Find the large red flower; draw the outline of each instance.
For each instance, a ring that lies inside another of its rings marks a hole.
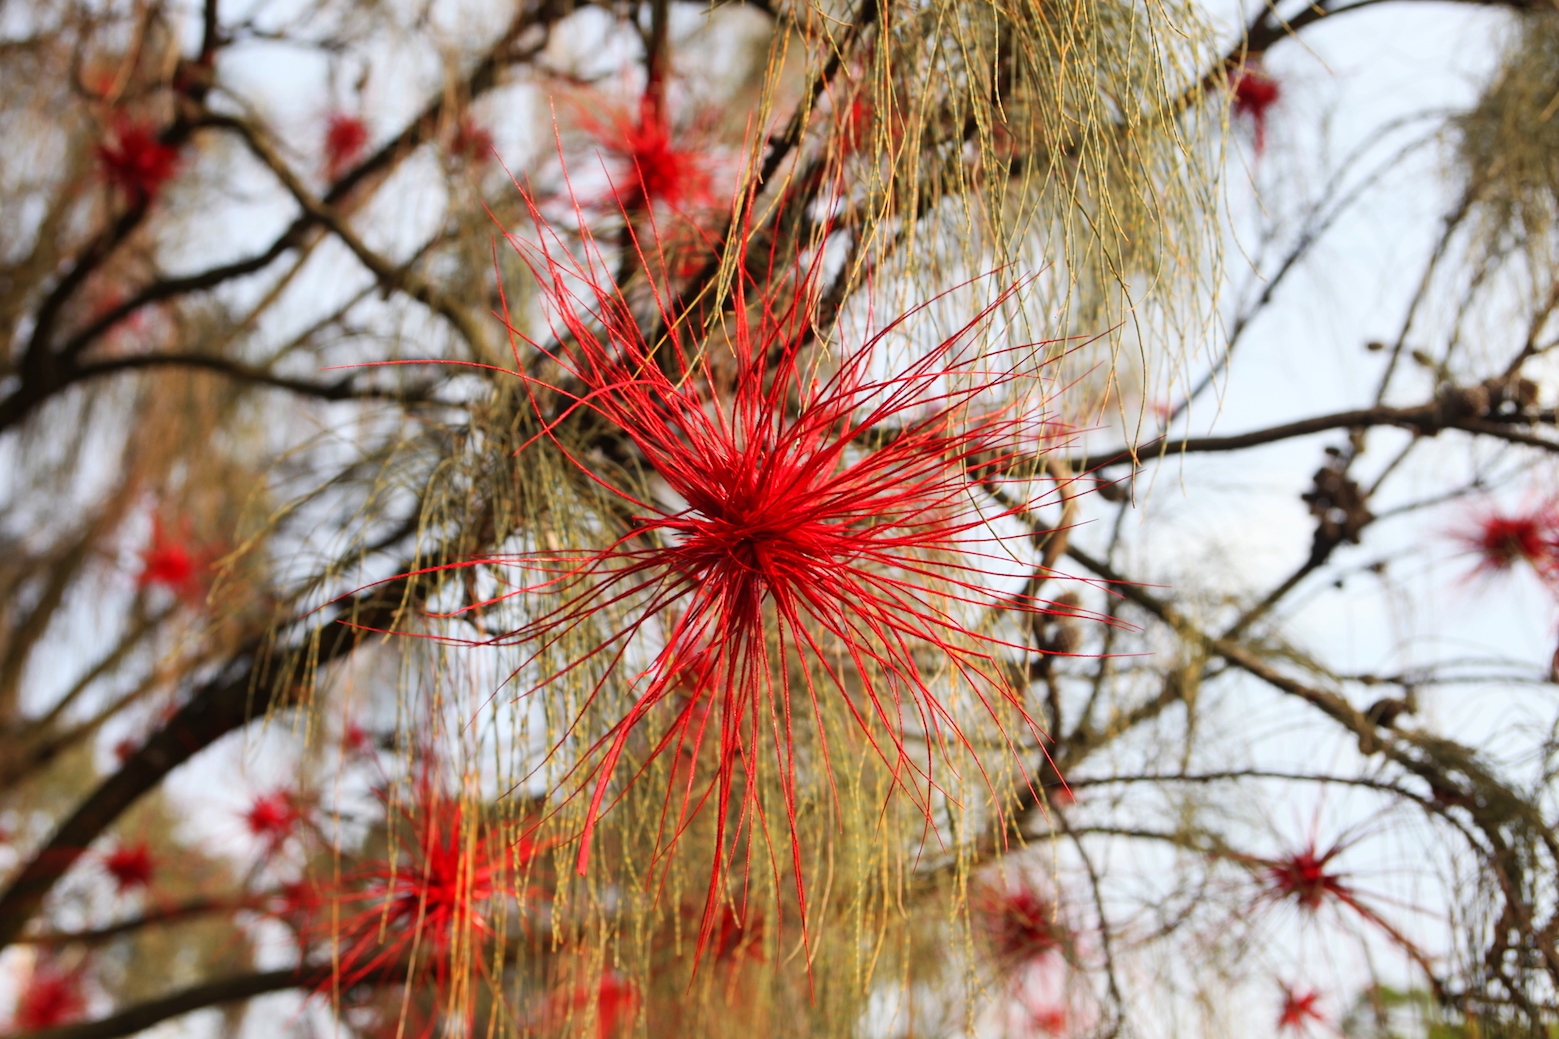
[[[1020,367],[1034,354],[1030,344],[983,352],[972,343],[990,311],[895,366],[885,341],[906,319],[835,353],[814,344],[820,258],[758,272],[741,262],[720,359],[701,361],[681,322],[661,312],[668,340],[653,350],[587,235],[584,260],[570,255],[533,209],[540,241],[511,240],[534,270],[555,329],[549,345],[527,340],[555,376],[524,376],[545,438],[632,515],[626,530],[603,547],[467,560],[457,565],[517,569],[528,576],[517,587],[471,609],[486,610],[515,597],[531,619],[496,641],[527,646],[534,663],[584,632],[621,624],[533,688],[548,688],[565,675],[596,673],[588,704],[613,677],[632,688],[634,703],[584,755],[572,777],[592,792],[577,864],[582,872],[628,738],[658,712],[671,722],[651,738],[650,757],[713,747],[717,766],[701,790],[689,782],[667,792],[663,832],[673,844],[695,810],[713,801],[717,847],[700,947],[711,936],[730,826],[766,827],[758,794],[760,757],[771,758],[787,809],[798,896],[804,904],[795,823],[797,780],[795,726],[816,725],[822,769],[830,772],[822,699],[841,699],[868,745],[929,815],[942,761],[958,747],[973,753],[949,698],[1018,722],[1029,747],[1041,736],[1009,678],[1009,663],[1029,649],[996,633],[995,618],[1047,608],[1020,591],[1035,564],[1026,528],[1011,521],[1037,505],[1035,483],[1011,474],[1056,442],[1058,430],[1038,413]],[[656,497],[604,477],[555,431],[582,411],[601,440],[616,438],[665,489]],[[625,656],[643,652],[649,664],[624,667]],[[727,812],[739,790],[741,814]]]
[[[121,115],[115,122],[107,139],[97,147],[97,157],[104,176],[137,203],[148,203],[156,197],[165,183],[176,174],[179,162],[179,150],[160,141],[155,124]]]

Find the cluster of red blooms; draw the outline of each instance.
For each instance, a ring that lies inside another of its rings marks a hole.
[[[1509,513],[1488,509],[1476,515],[1470,527],[1458,533],[1455,538],[1477,558],[1477,571],[1490,574],[1507,572],[1520,565],[1528,565],[1546,582],[1559,582],[1559,506],[1544,504],[1521,512]]]
[[[147,204],[154,200],[164,185],[176,174],[179,161],[179,150],[160,141],[155,124],[121,115],[115,121],[108,137],[97,149],[98,162],[106,179],[126,194],[134,204]]]
[[[1231,74],[1232,105],[1235,114],[1250,120],[1252,126],[1255,151],[1258,155],[1264,150],[1269,110],[1281,99],[1281,90],[1279,84],[1262,70],[1258,62],[1243,64]]]
[[[872,749],[923,807],[935,783],[932,757],[906,749],[906,738],[946,751],[968,740],[921,667],[918,649],[930,648],[993,715],[1006,706],[1037,742],[1040,732],[1003,672],[1001,656],[1028,651],[963,618],[996,610],[1040,614],[1049,604],[997,588],[1017,548],[996,533],[1005,518],[1037,507],[1031,482],[1002,474],[1056,442],[1058,431],[1028,408],[1018,369],[1033,353],[1027,344],[983,353],[972,343],[990,309],[892,374],[880,374],[883,338],[898,331],[908,315],[823,366],[807,349],[815,324],[820,258],[764,272],[743,261],[733,292],[728,363],[706,380],[679,320],[661,313],[670,341],[653,350],[588,235],[583,261],[570,254],[532,208],[540,242],[510,239],[534,272],[555,333],[550,346],[511,331],[558,367],[559,379],[525,378],[545,435],[580,408],[627,439],[681,505],[666,507],[610,483],[580,460],[581,471],[636,513],[629,530],[604,548],[485,558],[455,565],[513,566],[535,578],[477,608],[523,595],[534,619],[498,641],[527,646],[536,656],[626,604],[634,606],[624,626],[569,664],[562,675],[604,663],[592,702],[637,636],[659,644],[632,706],[585,755],[572,780],[594,788],[582,835],[578,869],[587,869],[592,833],[628,739],[651,715],[674,705],[669,729],[655,738],[652,756],[714,748],[716,766],[706,788],[666,793],[666,833],[681,834],[694,810],[713,803],[716,848],[726,848],[728,818],[762,825],[758,752],[773,754],[795,847],[795,718],[820,717],[819,697],[840,696]],[[824,676],[799,694],[774,677],[795,663]],[[700,945],[706,946],[716,921],[715,889],[726,855],[717,851]],[[743,799],[740,816],[726,810],[735,795]]]
[[[327,120],[324,141],[325,177],[332,182],[340,178],[361,155],[369,140],[369,130],[362,118],[346,113],[338,112],[330,115]]]

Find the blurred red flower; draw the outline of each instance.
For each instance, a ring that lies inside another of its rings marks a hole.
[[[1281,99],[1281,89],[1277,82],[1262,71],[1258,62],[1244,64],[1231,74],[1232,101],[1234,114],[1249,119],[1253,128],[1254,146],[1258,155],[1264,150],[1269,110]]]
[[[971,901],[971,917],[993,962],[1003,973],[1011,973],[1065,949],[1067,934],[1059,918],[1057,904],[1037,889],[1029,878],[1013,879],[1004,877],[979,884]]]
[[[145,888],[150,885],[155,869],[153,857],[147,844],[142,842],[135,845],[121,845],[103,857],[103,868],[113,879],[120,894],[124,894],[132,890]]]
[[[330,943],[338,969],[336,984],[347,989],[382,973],[403,971],[430,978],[442,1001],[460,969],[480,973],[485,967],[483,944],[493,937],[493,920],[524,895],[516,880],[543,846],[527,839],[506,847],[492,828],[455,799],[434,791],[430,782],[422,781],[416,805],[400,809],[391,852],[384,858],[364,862],[330,887],[319,885],[299,892],[296,897],[313,902],[303,912],[315,921],[305,936]]]
[[[369,140],[369,129],[361,118],[347,113],[337,112],[328,116],[324,141],[325,177],[332,182],[340,178],[361,155]]]
[[[283,789],[271,793],[257,796],[242,816],[245,825],[249,832],[262,843],[264,855],[273,855],[297,830],[304,817],[304,812],[293,794]]]
[[[596,1036],[600,1039],[612,1039],[631,1029],[640,1004],[639,991],[632,981],[613,971],[607,971],[597,985],[579,986],[551,994],[542,1005],[538,1023],[544,1031],[554,1031],[568,1028],[571,1035],[581,1035],[580,1027],[593,1008],[596,1024]]]
[[[713,199],[712,161],[690,135],[675,131],[662,105],[647,93],[640,99],[635,112],[606,109],[605,119],[583,109],[579,116],[580,125],[596,139],[607,159],[611,187],[602,200],[631,215],[644,212],[660,205],[683,215],[711,206]]]
[[[1318,991],[1292,988],[1285,984],[1282,988],[1284,998],[1279,1017],[1278,1026],[1279,1031],[1307,1032],[1311,1023],[1324,1023],[1325,1019],[1317,1005],[1321,997]]]
[[[79,969],[68,971],[61,969],[50,959],[40,959],[33,967],[19,994],[13,1016],[13,1026],[23,1032],[52,1028],[66,1024],[81,1016],[85,1009],[85,999],[81,989],[81,973]]]
[[[494,139],[491,133],[471,116],[467,114],[460,122],[450,142],[449,150],[452,155],[474,165],[482,165],[494,159]]]
[[[1428,970],[1428,960],[1413,942],[1367,901],[1342,872],[1335,869],[1333,861],[1352,844],[1353,840],[1340,840],[1323,850],[1318,849],[1316,840],[1312,836],[1302,847],[1284,856],[1273,858],[1239,855],[1239,859],[1255,869],[1262,887],[1256,898],[1256,904],[1290,904],[1307,914],[1316,914],[1329,905],[1347,910],[1378,929]]]
[[[163,586],[190,605],[198,604],[205,594],[214,553],[210,546],[192,546],[187,523],[182,524],[182,536],[173,536],[159,518],[154,520],[152,541],[140,554],[142,569],[136,580],[141,587]]]
[[[115,121],[106,140],[97,147],[99,164],[106,179],[125,193],[134,204],[147,204],[154,200],[162,188],[177,172],[179,153],[177,149],[160,141],[155,124],[121,114]]]
[[[1529,565],[1544,580],[1559,578],[1559,506],[1544,504],[1519,512],[1504,512],[1487,507],[1474,514],[1469,525],[1454,534],[1455,539],[1477,559],[1476,572],[1489,574],[1507,572],[1521,564]]]

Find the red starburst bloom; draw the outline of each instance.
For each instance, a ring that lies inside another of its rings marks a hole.
[[[245,826],[251,834],[261,842],[266,855],[274,854],[297,830],[305,815],[294,794],[281,790],[257,796],[242,816]]]
[[[175,147],[162,143],[154,124],[121,115],[115,122],[109,136],[97,149],[97,157],[104,176],[136,203],[148,203],[155,199],[161,189],[177,172],[179,153]]]
[[[1317,991],[1294,988],[1282,984],[1283,1000],[1278,1022],[1278,1031],[1308,1032],[1311,1023],[1324,1024],[1325,1019],[1318,1006],[1321,996]]]
[[[1277,81],[1264,73],[1257,63],[1249,63],[1242,66],[1231,74],[1232,105],[1235,114],[1249,119],[1252,125],[1255,151],[1259,154],[1264,150],[1269,111],[1281,99],[1281,89]]]
[[[1456,533],[1455,538],[1465,549],[1477,557],[1476,571],[1486,573],[1506,572],[1521,564],[1529,565],[1542,577],[1549,579],[1559,576],[1559,506],[1544,504],[1519,512],[1509,513],[1487,508],[1476,514],[1468,527]]]
[[[85,999],[81,990],[81,975],[79,970],[65,971],[49,960],[41,960],[32,970],[19,995],[13,1016],[13,1027],[23,1032],[47,1029],[67,1024],[80,1016],[85,1009]]]
[[[1003,878],[981,884],[971,904],[972,918],[994,963],[1002,972],[1011,973],[1065,949],[1066,932],[1059,918],[1056,903],[1041,892],[1026,878],[1015,881]]]
[[[1348,910],[1384,933],[1429,971],[1428,962],[1423,953],[1397,928],[1369,904],[1343,873],[1335,869],[1334,860],[1352,844],[1350,839],[1339,840],[1323,850],[1318,850],[1316,839],[1312,837],[1298,850],[1278,858],[1242,857],[1245,861],[1256,869],[1263,886],[1257,897],[1257,903],[1290,904],[1308,914],[1316,914],[1329,905]]]
[[[439,794],[423,780],[415,808],[401,808],[395,847],[387,858],[364,863],[332,890],[316,889],[303,893],[329,912],[312,912],[312,918],[339,921],[324,938],[334,946],[338,986],[347,989],[386,971],[402,971],[430,979],[438,993],[446,993],[457,969],[484,970],[483,944],[493,937],[492,918],[524,893],[513,879],[542,848],[528,839],[505,848],[492,831],[457,800]]]
[[[328,116],[324,141],[325,169],[326,178],[331,181],[339,179],[358,158],[362,153],[369,141],[369,129],[360,117],[346,113],[338,112]]]
[[[589,112],[580,112],[579,124],[596,139],[607,159],[611,188],[603,200],[633,216],[661,205],[676,213],[685,214],[708,208],[713,202],[713,182],[710,157],[691,136],[674,130],[663,105],[648,92],[640,99],[636,112],[608,112],[604,120]]]
[[[135,845],[121,845],[103,857],[103,868],[113,878],[118,892],[124,894],[132,890],[143,889],[150,885],[155,869],[153,857],[147,844],[143,842]]]
[[[600,669],[590,700],[615,675],[635,685],[634,704],[583,756],[572,777],[592,792],[577,865],[586,870],[595,826],[630,735],[656,713],[672,717],[650,755],[712,747],[717,764],[702,790],[667,791],[665,832],[673,844],[693,811],[713,800],[717,849],[744,826],[764,825],[757,760],[772,754],[782,785],[803,905],[794,812],[797,789],[794,726],[811,715],[826,760],[821,697],[841,697],[868,745],[929,813],[940,759],[971,744],[922,661],[935,654],[939,676],[952,675],[994,717],[1009,709],[1036,746],[1042,736],[1007,677],[1005,660],[1030,651],[996,635],[975,617],[1044,612],[1048,605],[1023,594],[1011,560],[1033,546],[1005,520],[1038,507],[1033,482],[1003,473],[1055,445],[1059,431],[1037,413],[1011,359],[1032,357],[1029,344],[982,353],[973,342],[989,312],[888,372],[885,338],[900,331],[907,316],[839,356],[810,352],[820,259],[758,274],[738,262],[727,359],[703,366],[670,313],[661,313],[670,341],[653,351],[587,235],[585,261],[572,257],[534,211],[540,244],[510,239],[535,272],[560,345],[542,345],[512,330],[564,373],[553,381],[527,375],[527,386],[545,432],[581,408],[623,438],[669,491],[665,505],[631,487],[608,484],[582,460],[574,464],[635,514],[627,532],[603,548],[484,558],[454,565],[518,568],[527,581],[475,609],[518,597],[533,620],[495,641],[528,646],[535,660],[607,614],[624,622],[560,673]],[[723,849],[715,857],[700,949],[714,928]],[[618,673],[631,644],[648,647],[652,662],[629,677]],[[794,688],[784,678],[795,665],[808,676]]]

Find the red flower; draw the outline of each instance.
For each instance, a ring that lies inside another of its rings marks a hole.
[[[1319,992],[1312,990],[1302,990],[1291,988],[1285,984],[1282,988],[1284,998],[1278,1023],[1279,1031],[1307,1032],[1311,1023],[1324,1023],[1325,1019],[1319,1010],[1317,1005],[1321,997]]]
[[[267,855],[274,854],[287,839],[292,836],[304,818],[304,814],[293,795],[286,791],[276,791],[270,794],[257,796],[243,815],[244,822],[251,835],[260,840]]]
[[[1383,932],[1428,970],[1427,961],[1421,951],[1389,921],[1367,903],[1359,891],[1346,879],[1346,875],[1333,869],[1331,862],[1350,845],[1351,841],[1340,841],[1319,852],[1313,837],[1302,848],[1284,857],[1272,859],[1245,856],[1245,861],[1256,867],[1265,887],[1257,897],[1257,903],[1290,903],[1306,913],[1315,914],[1328,904],[1345,908]]]
[[[155,199],[163,185],[175,175],[179,161],[178,149],[160,142],[155,125],[148,121],[140,121],[121,115],[116,120],[107,140],[97,147],[97,156],[104,175],[111,183],[125,192],[134,203],[145,204]]]
[[[153,858],[146,842],[135,845],[121,845],[104,857],[103,862],[104,869],[114,879],[118,893],[123,894],[135,889],[144,889],[150,885],[154,871]]]
[[[494,140],[492,134],[468,115],[460,122],[450,142],[450,154],[467,162],[478,165],[484,164],[494,158]]]
[[[527,341],[562,372],[554,381],[525,377],[546,436],[576,409],[623,438],[669,491],[666,505],[608,481],[581,460],[579,470],[634,513],[628,531],[603,548],[467,561],[456,566],[512,564],[534,578],[498,599],[525,596],[534,621],[492,642],[527,645],[535,661],[609,612],[631,607],[623,626],[536,687],[600,665],[597,691],[615,675],[637,684],[633,706],[584,754],[571,777],[594,788],[582,835],[578,869],[587,868],[592,834],[628,739],[655,712],[671,717],[670,730],[652,740],[651,757],[713,746],[717,764],[701,793],[688,784],[666,800],[668,844],[701,805],[714,802],[716,848],[726,848],[728,819],[764,826],[757,769],[764,752],[776,760],[793,841],[797,790],[793,726],[819,717],[822,696],[841,697],[866,742],[928,814],[937,781],[933,759],[970,742],[924,669],[927,651],[993,714],[1007,708],[1036,743],[1041,737],[1002,661],[1029,651],[968,618],[995,612],[1040,614],[1046,604],[992,585],[1014,583],[1010,561],[1029,541],[994,531],[1037,505],[1030,483],[998,475],[1053,446],[1057,431],[1027,406],[1020,375],[1000,366],[1003,355],[1030,356],[1028,344],[982,354],[970,342],[989,311],[889,375],[881,343],[905,318],[821,367],[824,357],[809,351],[820,262],[761,274],[738,261],[730,330],[717,376],[699,362],[680,321],[661,315],[669,340],[652,351],[616,285],[602,284],[588,235],[586,261],[576,261],[545,231],[539,244],[513,243],[534,270],[561,346]],[[636,639],[653,658],[632,676],[619,676],[618,665]],[[823,677],[800,690],[774,678],[795,663]],[[699,948],[715,925],[714,876]],[[819,720],[820,754],[830,753]]]
[[[354,757],[368,757],[373,755],[375,751],[374,737],[365,727],[353,721],[344,727],[342,737],[342,746],[343,752]]]
[[[1507,513],[1486,509],[1474,517],[1472,525],[1455,535],[1457,541],[1478,558],[1477,571],[1487,573],[1506,572],[1525,562],[1546,580],[1559,576],[1559,507],[1547,504],[1519,513]]]
[[[1281,89],[1277,82],[1262,71],[1258,63],[1244,64],[1231,75],[1233,110],[1236,115],[1249,118],[1253,128],[1255,151],[1259,154],[1264,150],[1268,112],[1281,98]]]
[[[1064,949],[1067,932],[1059,919],[1056,904],[1041,893],[1026,879],[1015,882],[1005,879],[981,885],[971,905],[973,919],[995,964],[1005,973],[1011,973]]]
[[[1066,1010],[1060,1007],[1026,1007],[1029,1019],[1028,1023],[1030,1028],[1037,1033],[1048,1035],[1062,1035],[1067,1031],[1069,1016]]]
[[[189,542],[187,523],[183,539],[172,538],[160,520],[154,520],[152,543],[141,552],[142,569],[137,579],[139,585],[144,588],[154,585],[165,587],[190,604],[195,604],[203,597],[210,568],[212,552],[207,548],[194,548]]]
[[[369,130],[361,118],[349,114],[337,112],[328,117],[324,142],[324,149],[326,161],[325,174],[327,179],[333,182],[340,178],[362,153],[369,140]]]
[[[858,94],[845,109],[839,120],[838,140],[841,153],[847,155],[853,154],[862,148],[868,142],[875,118],[873,107],[870,101],[863,95]]]
[[[662,204],[675,213],[684,214],[709,207],[713,202],[711,166],[709,156],[673,129],[663,107],[647,93],[640,100],[636,114],[620,111],[608,114],[605,122],[589,113],[581,113],[580,124],[595,138],[611,162],[611,189],[601,201],[610,202],[631,216]]]
[[[523,894],[511,880],[542,848],[527,840],[506,849],[486,825],[474,819],[459,802],[424,789],[417,810],[402,810],[403,826],[397,827],[397,843],[388,858],[368,862],[346,876],[334,890],[315,889],[301,896],[315,899],[314,918],[339,922],[326,937],[334,946],[338,986],[347,989],[383,972],[399,969],[430,977],[438,993],[446,993],[458,968],[483,970],[481,944],[493,935],[492,917],[505,913],[505,902]]]
[[[13,1017],[13,1027],[23,1032],[52,1028],[69,1023],[80,1016],[85,1009],[85,1000],[81,990],[80,970],[63,971],[51,961],[43,960],[34,966],[18,998]]]
[[[572,989],[553,993],[543,1004],[539,1017],[540,1028],[548,1032],[569,1027],[569,1034],[579,1035],[578,1027],[594,1002],[597,1039],[610,1039],[630,1030],[640,1005],[640,994],[633,982],[610,970],[602,976],[598,984],[593,986],[578,986]]]

